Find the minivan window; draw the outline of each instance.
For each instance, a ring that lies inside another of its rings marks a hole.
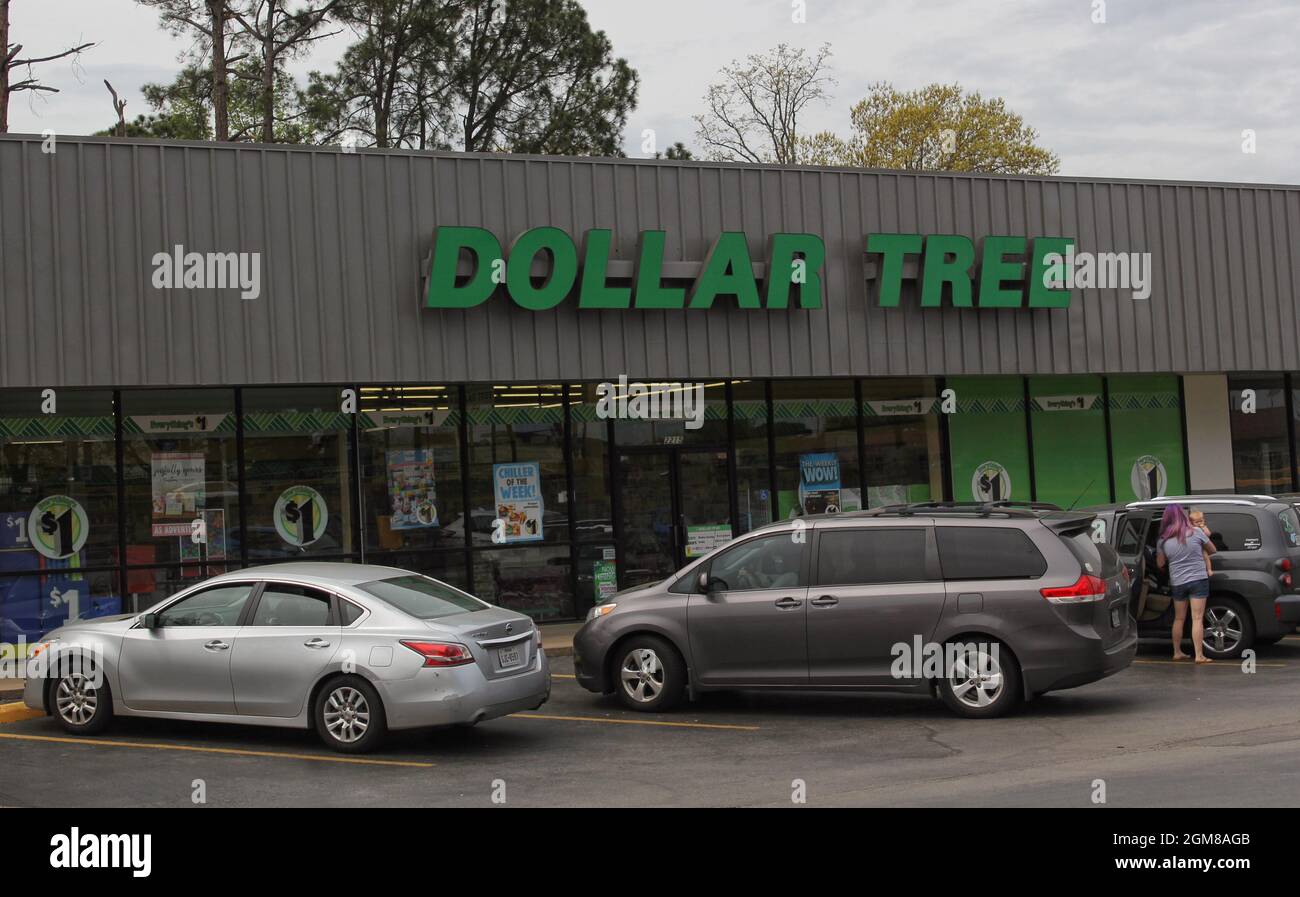
[[[819,534],[816,585],[843,585],[916,582],[929,579],[926,569],[926,528],[913,527],[905,529],[840,529],[824,531]]]
[[[1211,533],[1210,538],[1217,551],[1258,550],[1262,544],[1258,521],[1253,515],[1246,513],[1218,512],[1207,512],[1204,518]]]
[[[1115,548],[1120,555],[1130,556],[1138,554],[1141,546],[1141,534],[1143,522],[1143,518],[1136,516],[1125,516]]]
[[[748,540],[725,550],[712,559],[709,570],[710,589],[723,590],[785,589],[802,586],[801,569],[803,543],[795,541],[790,532]]]
[[[935,528],[944,579],[957,580],[1007,579],[1037,578],[1047,571],[1046,560],[1022,530],[1006,527],[986,527],[943,526]]]
[[[1103,555],[1103,549],[1107,552],[1111,551],[1110,547],[1091,539],[1088,530],[1081,530],[1061,537],[1062,541],[1079,562],[1084,572],[1096,576],[1106,576],[1106,564]]]
[[[417,619],[428,620],[468,612],[474,612],[489,609],[489,605],[444,583],[418,575],[407,575],[361,583],[357,587]]]

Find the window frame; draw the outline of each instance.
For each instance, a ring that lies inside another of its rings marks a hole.
[[[911,524],[892,520],[888,525],[838,526],[817,527],[815,531],[815,543],[808,578],[809,588],[837,587],[844,588],[866,588],[907,584],[942,583],[943,579],[938,557],[937,540],[933,523],[928,521],[919,521]],[[823,536],[833,533],[848,532],[907,531],[921,530],[925,533],[923,563],[925,578],[906,580],[886,580],[864,583],[822,583],[819,579],[821,545]]]
[[[252,609],[240,626],[255,626],[260,629],[272,630],[282,628],[311,628],[315,629],[340,628],[338,608],[336,602],[338,595],[337,591],[314,583],[301,582],[285,579],[266,579],[261,581]],[[325,594],[329,600],[329,609],[326,624],[306,624],[281,627],[267,624],[254,624],[253,621],[267,588],[274,585],[289,585],[305,589],[311,589]]]
[[[678,582],[692,576],[697,580],[700,572],[706,570],[709,574],[709,591],[712,592],[713,564],[721,556],[756,541],[781,538],[792,539],[793,530],[782,530],[778,532],[755,531],[749,538],[735,540],[720,548],[714,553],[706,558],[685,577],[681,577]],[[800,546],[799,583],[793,586],[746,589],[737,589],[731,588],[724,590],[727,594],[766,591],[776,591],[808,588],[811,553],[807,538],[803,543],[794,542]],[[696,588],[693,593],[700,594]]]

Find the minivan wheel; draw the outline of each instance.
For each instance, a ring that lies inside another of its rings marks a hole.
[[[684,692],[686,675],[684,664],[674,648],[663,639],[653,636],[636,636],[621,645],[615,659],[616,689],[621,702],[630,709],[646,712],[655,712],[668,709],[677,703]]]
[[[112,700],[108,685],[102,674],[92,670],[76,672],[67,672],[54,683],[50,693],[50,704],[53,714],[63,729],[74,734],[88,735],[100,733],[110,724],[113,715]]]
[[[1004,646],[997,642],[963,643],[965,650],[956,652],[950,665],[945,650],[946,676],[938,681],[939,696],[948,707],[959,715],[970,718],[990,718],[1007,714],[1019,704],[1022,692],[1021,674],[1016,660]]]
[[[1253,646],[1255,641],[1255,628],[1253,616],[1243,603],[1234,598],[1212,594],[1207,601],[1203,620],[1204,632],[1204,651],[1207,656],[1216,659],[1236,658],[1245,650]]]
[[[314,720],[317,733],[327,746],[337,751],[347,753],[363,753],[376,749],[386,736],[386,717],[378,694],[368,682],[359,676],[343,676],[329,682],[318,693],[314,706]]]

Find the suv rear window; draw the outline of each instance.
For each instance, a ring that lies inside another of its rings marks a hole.
[[[489,605],[446,584],[418,575],[408,575],[361,583],[357,587],[415,618],[425,620],[488,609]]]
[[[1286,547],[1291,548],[1300,547],[1300,517],[1292,507],[1277,513],[1281,523]]]
[[[816,584],[821,585],[841,585],[918,582],[930,579],[926,572],[926,528],[914,527],[906,529],[855,529],[822,531],[819,537]]]
[[[1206,523],[1211,532],[1211,540],[1217,550],[1222,551],[1257,550],[1262,546],[1258,521],[1253,515],[1245,513],[1215,512],[1207,512],[1205,516]]]
[[[1047,566],[1045,559],[1024,532],[1018,529],[1005,527],[988,527],[941,526],[935,528],[944,579],[957,580],[1003,579],[1037,578],[1046,572]]]

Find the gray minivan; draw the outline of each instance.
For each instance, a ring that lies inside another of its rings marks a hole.
[[[628,708],[647,711],[665,710],[684,696],[712,690],[914,691],[935,693],[956,713],[971,717],[998,716],[1035,695],[1092,682],[1128,667],[1136,652],[1136,631],[1128,611],[1129,576],[1112,548],[1091,538],[1094,514],[1001,502],[978,504],[928,502],[785,521],[760,528],[689,564],[664,582],[622,592],[593,610],[573,641],[576,678],[588,691],[617,695]]]

